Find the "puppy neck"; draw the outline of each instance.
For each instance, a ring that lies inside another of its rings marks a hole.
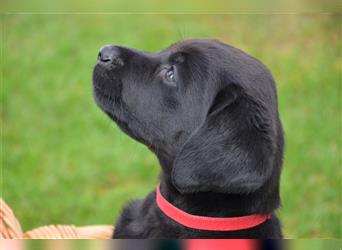
[[[165,198],[169,202],[176,207],[190,214],[201,216],[218,217],[233,217],[242,216],[259,213],[272,213],[277,207],[278,209],[280,203],[279,196],[276,190],[272,192],[264,192],[261,190],[254,193],[244,195],[219,193],[213,192],[204,192],[189,194],[182,194],[173,186],[171,179],[170,174],[162,171],[160,178],[160,189],[161,193]]]

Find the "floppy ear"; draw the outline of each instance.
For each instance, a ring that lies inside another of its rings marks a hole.
[[[231,83],[229,86],[219,91],[214,100],[209,110],[205,121],[190,137],[183,146],[177,156],[174,162],[172,172],[172,180],[174,185],[180,192],[185,194],[190,193],[211,191],[224,193],[239,194],[245,194],[253,192],[262,186],[269,178],[272,172],[272,165],[274,153],[274,133],[272,129],[271,114],[268,112],[267,107],[261,100],[254,99],[246,94],[242,88]]]

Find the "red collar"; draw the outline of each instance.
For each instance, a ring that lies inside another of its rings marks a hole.
[[[161,194],[160,189],[160,185],[158,185],[156,191],[156,201],[158,206],[163,213],[170,218],[175,221],[184,226],[191,228],[200,230],[217,231],[233,231],[246,229],[254,227],[259,225],[263,223],[267,220],[271,218],[271,214],[257,214],[239,217],[222,218],[198,216],[189,214],[181,210],[174,206],[165,199]]]

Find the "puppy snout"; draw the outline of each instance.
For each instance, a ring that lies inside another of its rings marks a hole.
[[[118,47],[111,45],[107,45],[103,47],[102,47],[99,52],[98,57],[98,61],[101,62],[106,63],[110,63],[118,61],[119,57],[119,51]]]

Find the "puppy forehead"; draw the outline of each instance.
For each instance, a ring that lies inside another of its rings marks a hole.
[[[186,40],[180,41],[161,51],[160,54],[164,55],[169,57],[175,54],[182,53],[186,53],[195,55],[195,54],[199,52],[206,53],[210,50],[207,49],[216,49],[220,47],[220,45],[218,41],[210,39],[190,39]]]
[[[216,40],[212,39],[189,39],[181,41],[180,41],[172,45],[171,48],[186,49],[196,48],[199,49],[205,49],[209,47],[218,47],[220,44],[220,42]]]

